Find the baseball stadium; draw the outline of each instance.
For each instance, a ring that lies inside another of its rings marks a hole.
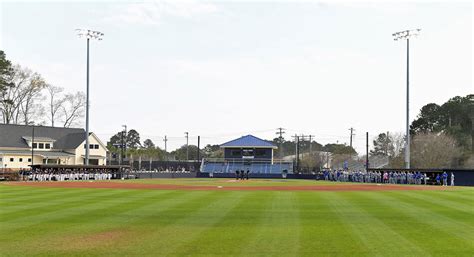
[[[0,219],[2,256],[255,256],[472,256],[474,249],[474,189],[467,187],[449,187],[414,185],[363,184],[306,180],[261,179],[239,180],[224,178],[178,178],[174,179],[149,179],[101,181],[5,182],[0,184],[1,208]]]
[[[254,1],[151,0],[135,1],[4,1],[0,2],[0,257],[96,257],[140,257],[144,256],[197,257],[474,257],[474,103],[472,67],[472,4],[468,1],[427,1],[410,3],[353,1]]]

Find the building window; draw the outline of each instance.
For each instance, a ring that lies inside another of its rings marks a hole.
[[[89,149],[93,149],[94,147],[94,145],[93,144],[89,144]]]
[[[14,158],[10,158],[10,162],[14,162]]]
[[[3,162],[2,159],[3,158],[0,158],[0,162]]]
[[[28,158],[28,162],[31,162],[31,158]]]
[[[19,158],[19,162],[23,162],[23,158]]]
[[[262,157],[264,157],[266,154],[266,150],[264,149],[256,149],[255,154],[255,156]]]
[[[99,145],[97,144],[95,144],[94,147],[94,149],[99,149]]]
[[[37,143],[34,143],[33,142],[32,147],[36,149],[37,147]]]
[[[51,147],[49,143],[46,143],[45,145],[45,149],[50,149]]]
[[[249,157],[254,156],[254,150],[252,149],[243,149],[242,154],[242,156]]]
[[[38,144],[39,148],[38,146],[39,149],[44,149],[44,143],[40,143]]]
[[[241,150],[231,150],[231,156],[234,157],[240,157],[241,155]]]

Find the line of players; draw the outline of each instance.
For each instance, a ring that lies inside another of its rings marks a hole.
[[[93,171],[89,172],[79,171],[60,171],[62,172],[54,171],[43,171],[41,172],[30,172],[23,174],[24,180],[31,181],[77,181],[100,180],[108,180],[112,179],[113,175],[107,172]]]
[[[426,185],[430,179],[426,173],[416,172],[366,172],[358,171],[336,170],[331,171],[327,170],[323,172],[324,180],[330,181],[349,182],[374,183],[399,184],[413,184],[420,185],[422,184]],[[448,175],[445,171],[441,174],[438,173],[434,179],[438,185],[448,186]],[[450,177],[450,185],[454,187],[454,175],[452,172],[449,177]]]
[[[236,179],[237,180],[239,180],[239,178],[242,180],[246,179],[247,180],[249,179],[249,175],[250,171],[248,168],[247,171],[241,170],[237,170],[235,171]]]

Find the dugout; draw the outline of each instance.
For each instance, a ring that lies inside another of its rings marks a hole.
[[[29,165],[31,168],[31,170],[20,171],[20,175],[25,175],[31,172],[58,172],[56,173],[65,172],[85,172],[89,173],[98,172],[111,173],[115,179],[126,178],[130,178],[130,166],[126,165],[67,165],[45,164],[37,164],[33,165]]]
[[[474,169],[452,169],[438,168],[426,169],[424,168],[420,169],[412,168],[408,169],[402,168],[397,169],[395,168],[369,168],[368,171],[377,172],[417,172],[426,173],[430,179],[428,183],[430,184],[434,184],[436,175],[441,174],[445,171],[448,175],[448,183],[451,179],[451,173],[454,174],[455,180],[455,186],[474,186]]]

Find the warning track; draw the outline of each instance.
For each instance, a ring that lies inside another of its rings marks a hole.
[[[203,185],[181,185],[159,184],[131,183],[115,182],[111,181],[103,182],[105,181],[82,182],[79,181],[75,182],[14,182],[4,183],[7,185],[41,187],[75,188],[130,189],[180,190],[197,190],[244,191],[388,191],[411,190],[449,190],[452,188],[437,186],[424,186],[402,185],[353,184],[316,185],[284,186],[286,185],[278,186],[228,186],[224,184],[219,186]]]

